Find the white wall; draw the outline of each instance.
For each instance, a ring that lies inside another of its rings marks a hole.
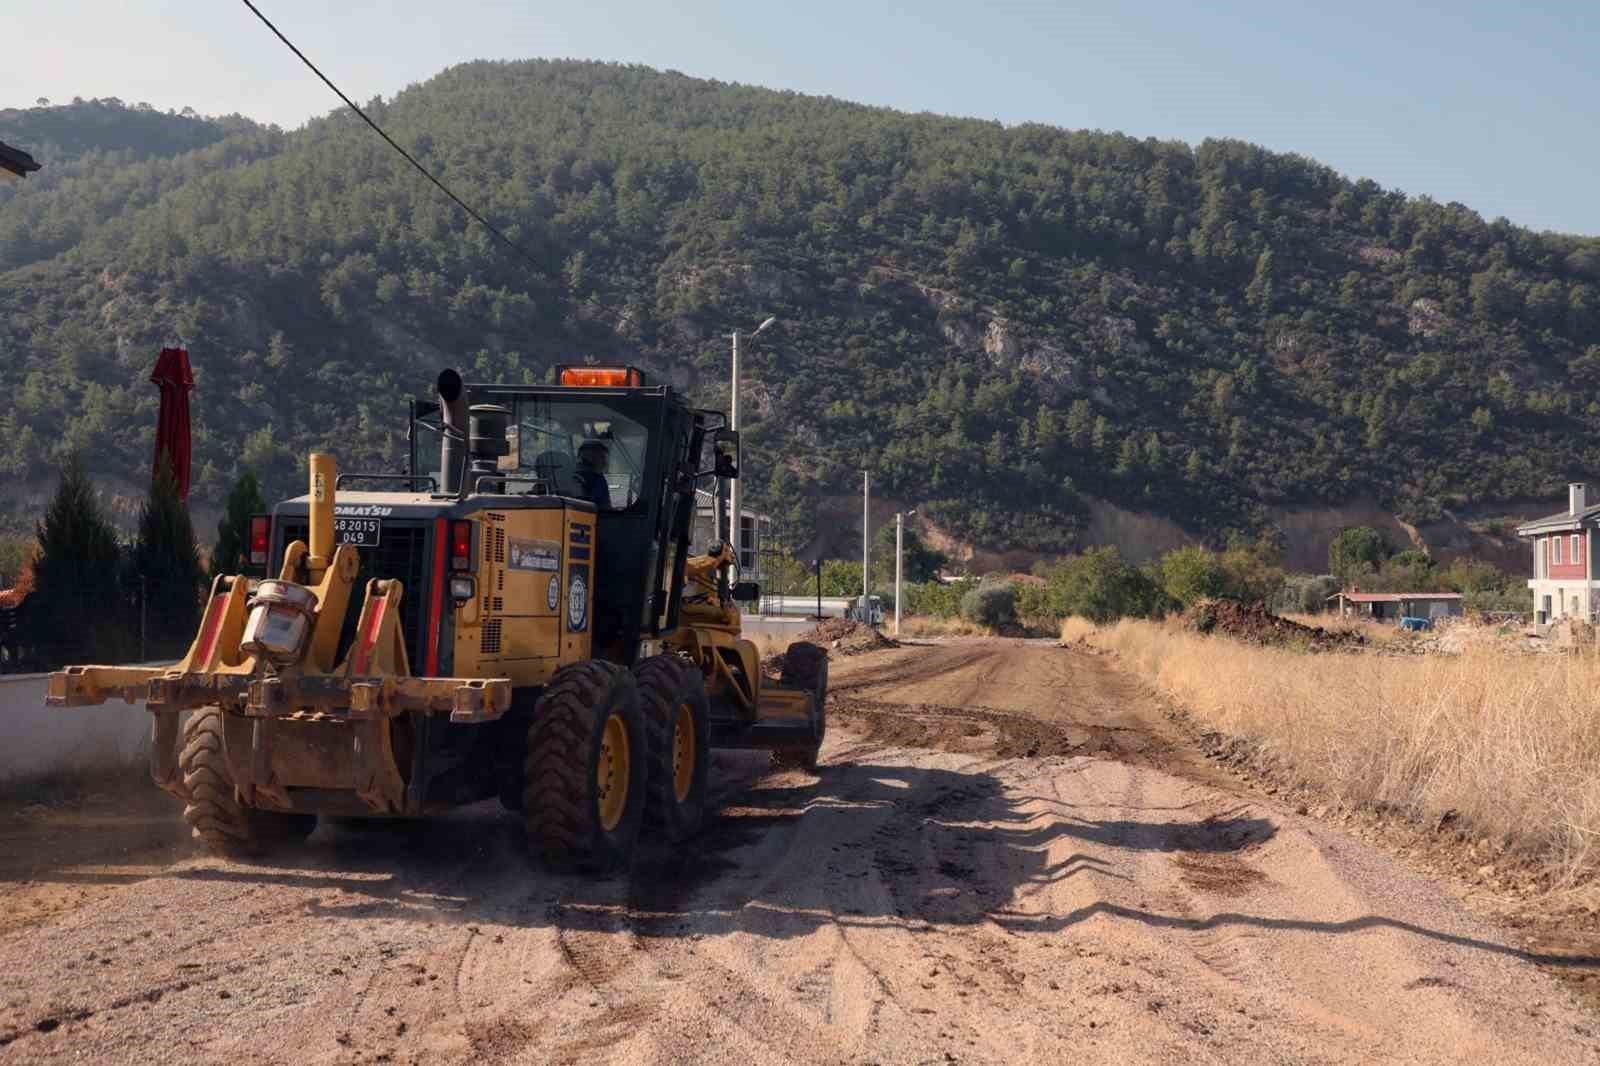
[[[120,768],[148,756],[151,731],[151,717],[142,704],[130,705],[118,699],[98,707],[72,708],[45,707],[46,674],[28,675],[0,675],[0,783],[61,773]]]

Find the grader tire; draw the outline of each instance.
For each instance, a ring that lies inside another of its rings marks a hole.
[[[683,840],[697,833],[705,817],[710,769],[709,704],[701,672],[679,656],[667,653],[642,660],[633,669],[649,741],[649,764],[645,821],[672,841]]]
[[[804,691],[812,697],[812,720],[814,743],[802,748],[783,749],[775,753],[780,763],[793,763],[809,771],[815,771],[818,766],[818,757],[826,731],[826,697],[828,681],[828,652],[814,643],[798,642],[789,647],[784,654],[780,682],[784,687]]]
[[[584,661],[560,668],[539,698],[527,737],[523,813],[531,850],[551,867],[601,873],[626,864],[639,834],[645,802],[649,747],[634,679],[626,669],[603,661]]]
[[[212,852],[231,857],[254,857],[276,845],[305,838],[317,827],[315,814],[298,814],[245,807],[238,802],[235,787],[225,759],[223,712],[214,706],[193,712],[184,727],[179,769],[188,799],[182,816],[193,832]]]

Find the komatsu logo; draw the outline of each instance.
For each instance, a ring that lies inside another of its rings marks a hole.
[[[393,508],[389,506],[371,505],[336,505],[334,509],[335,515],[346,517],[386,517],[392,514]]]

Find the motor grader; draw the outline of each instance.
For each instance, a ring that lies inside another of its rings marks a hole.
[[[167,667],[73,666],[49,675],[48,701],[60,708],[99,704],[112,697],[144,703],[153,720],[151,771],[156,784],[179,798],[195,834],[216,851],[249,854],[312,831],[319,818],[414,818],[492,797],[523,814],[531,848],[552,864],[602,870],[627,862],[646,820],[669,840],[694,834],[705,814],[711,748],[769,749],[813,768],[825,730],[826,652],[812,644],[791,647],[778,682],[764,679],[755,646],[742,637],[737,602],[759,595],[753,584],[735,581],[736,555],[724,544],[690,557],[697,483],[738,476],[739,438],[719,412],[694,409],[669,387],[650,385],[635,367],[564,367],[555,386],[466,384],[453,369],[439,374],[436,401],[410,401],[407,474],[338,474],[332,455],[310,456],[308,493],[251,520],[249,559],[266,576],[217,576],[210,589],[198,632],[183,660]],[[439,436],[437,469],[418,472],[418,454],[429,432]]]

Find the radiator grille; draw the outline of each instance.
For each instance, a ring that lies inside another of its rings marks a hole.
[[[503,526],[497,525],[494,530],[494,562],[503,564],[506,560],[506,534]]]
[[[425,668],[424,608],[429,592],[427,543],[429,531],[425,524],[406,525],[387,519],[383,524],[379,547],[357,551],[360,565],[340,639],[338,656],[342,660],[354,641],[362,601],[367,581],[376,578],[401,580],[404,588],[400,612],[407,654],[412,671],[420,674]],[[285,545],[293,540],[308,540],[308,524],[305,519],[290,518],[283,522]]]
[[[496,655],[501,651],[501,636],[502,622],[498,618],[484,623],[481,629],[480,653],[484,655]]]

